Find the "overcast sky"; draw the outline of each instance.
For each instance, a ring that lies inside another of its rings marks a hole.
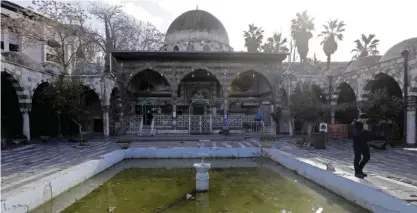
[[[237,51],[245,51],[243,33],[251,22],[265,30],[264,36],[268,37],[274,32],[282,32],[285,36],[289,37],[290,20],[295,17],[296,13],[307,9],[309,14],[315,18],[316,31],[314,33],[314,38],[310,40],[310,46],[309,57],[316,53],[319,60],[325,61],[326,57],[320,45],[321,38],[316,37],[323,28],[322,24],[331,19],[337,19],[345,21],[346,25],[345,40],[339,43],[339,48],[333,56],[333,61],[349,61],[353,55],[349,52],[355,47],[353,41],[358,38],[362,33],[367,34],[374,33],[380,41],[379,49],[382,55],[392,46],[403,40],[417,36],[417,25],[415,21],[417,4],[417,0],[398,0],[394,1],[360,0],[339,1],[335,0],[293,0],[287,1],[269,0],[152,0],[99,0],[112,4],[122,4],[125,12],[141,20],[149,21],[162,31],[166,31],[173,20],[184,12],[198,8],[214,15],[223,23],[228,33],[231,46]],[[25,6],[30,5],[31,1],[14,0],[12,1]]]

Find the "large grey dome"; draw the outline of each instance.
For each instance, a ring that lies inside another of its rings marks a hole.
[[[387,61],[392,59],[401,57],[401,53],[406,49],[408,49],[410,51],[409,58],[412,58],[416,56],[417,42],[417,37],[413,37],[415,38],[411,38],[398,43],[391,47],[384,55],[381,59],[380,61]]]
[[[369,66],[378,63],[381,58],[381,56],[377,55],[370,55],[372,56],[368,56],[360,58],[354,61],[348,66],[346,70],[347,72],[352,71],[358,69],[362,67]]]
[[[227,32],[225,28],[221,22],[216,17],[209,13],[205,11],[201,10],[192,10],[184,13],[178,17],[172,22],[167,31],[165,39],[165,43],[175,43],[183,41],[216,41],[220,43],[229,45],[229,40]]]

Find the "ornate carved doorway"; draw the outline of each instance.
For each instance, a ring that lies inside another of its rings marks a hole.
[[[208,106],[211,113],[211,105],[208,99],[200,99],[199,97],[195,97],[192,101],[189,107],[189,134],[210,134],[212,131],[212,114],[210,113],[206,114],[200,112],[205,112],[206,107]],[[198,114],[191,113],[195,110],[196,111],[197,111],[196,109],[200,109]],[[203,111],[200,110],[203,109]]]

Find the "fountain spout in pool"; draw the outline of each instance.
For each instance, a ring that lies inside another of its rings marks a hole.
[[[202,162],[200,163],[194,163],[194,165],[193,165],[196,170],[196,191],[199,192],[204,192],[209,190],[209,174],[208,172],[211,167],[211,164],[209,163],[204,163],[204,154],[200,154],[202,157]]]

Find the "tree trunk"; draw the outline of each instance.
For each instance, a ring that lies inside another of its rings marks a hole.
[[[330,67],[331,58],[331,54],[330,53],[327,57],[326,71],[329,71]]]
[[[75,120],[76,119],[71,119],[74,123],[78,125],[79,129],[80,143],[81,146],[84,146],[84,143],[82,135],[82,125]]]
[[[310,141],[311,138],[312,132],[312,122],[308,122],[307,125],[307,137]]]

